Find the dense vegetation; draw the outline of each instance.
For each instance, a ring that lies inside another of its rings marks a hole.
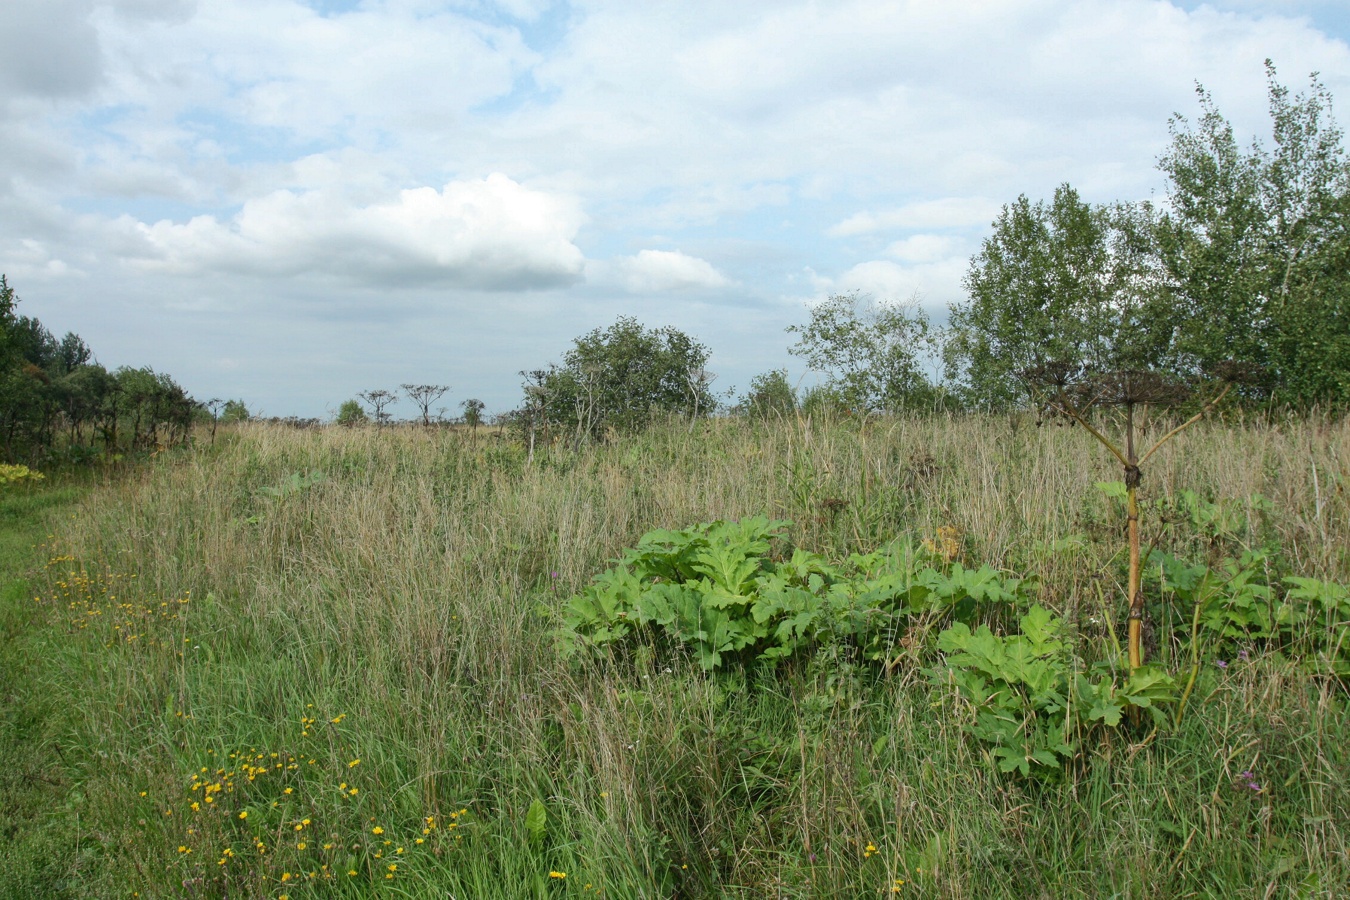
[[[1173,121],[1168,207],[1087,204],[1066,184],[1048,205],[1021,198],[1005,208],[967,274],[968,300],[939,328],[917,306],[835,296],[814,308],[791,349],[826,379],[800,398],[782,369],[760,374],[726,417],[703,344],[674,328],[647,329],[630,317],[578,337],[559,364],[525,372],[523,405],[486,435],[482,401],[462,400],[464,428],[385,428],[399,394],[379,388],[342,403],[331,429],[251,422],[243,402],[197,404],[169,378],[146,369],[103,370],[75,334],[60,340],[15,310],[15,295],[0,277],[0,561],[10,578],[0,600],[0,811],[0,897],[853,897],[1340,896],[1350,891],[1350,468],[1350,315],[1350,172],[1323,88],[1292,98],[1270,72],[1275,149],[1241,152],[1206,94],[1199,124]],[[152,448],[142,467],[54,468],[47,479],[27,465],[110,458]],[[400,388],[429,427],[448,385],[406,383]]]
[[[771,418],[662,426],[607,443],[538,448],[446,430],[243,426],[206,449],[157,455],[145,476],[93,488],[48,544],[27,591],[6,594],[6,841],[0,853],[2,896],[638,896],[1335,896],[1350,891],[1346,583],[1350,581],[1350,425],[1324,421],[1202,422],[1159,450],[1142,490],[1154,683],[1133,685],[1122,655],[1122,491],[1089,434],[1013,418],[905,418],[826,425]],[[687,570],[660,583],[703,594],[734,585],[746,599],[752,639],[717,646],[660,609],[609,640],[587,621],[584,599],[615,585],[614,560]],[[5,508],[40,502],[51,486],[16,484]]]
[[[194,420],[203,412],[203,405],[192,399],[171,377],[148,368],[123,366],[111,372],[94,360],[91,349],[72,331],[58,341],[37,319],[16,313],[18,298],[4,276],[0,277],[0,457],[9,462],[85,461],[95,457],[107,457],[128,449],[152,449],[184,442]]]

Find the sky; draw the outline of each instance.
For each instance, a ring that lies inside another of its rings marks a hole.
[[[1039,201],[1067,182],[1092,202],[1166,199],[1157,165],[1174,114],[1197,118],[1201,83],[1246,144],[1268,133],[1265,58],[1296,93],[1315,71],[1337,101],[1350,95],[1350,5],[1340,0],[966,0],[737,0],[3,0],[0,4],[0,269],[20,298],[19,313],[37,317],[56,335],[77,331],[105,366],[148,366],[171,375],[197,398],[240,398],[255,415],[327,417],[358,392],[410,383],[447,385],[446,415],[476,397],[494,414],[520,405],[520,371],[559,361],[577,336],[630,315],[648,327],[676,326],[710,347],[714,390],[743,393],[754,375],[780,367],[811,383],[786,328],[807,322],[811,303],[855,290],[880,302],[918,302],[938,321],[963,297],[961,279],[1003,205],[1023,195]]]

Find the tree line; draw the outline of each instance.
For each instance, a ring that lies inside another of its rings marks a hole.
[[[0,452],[7,462],[43,463],[62,460],[79,462],[124,451],[165,447],[186,442],[196,419],[238,416],[243,403],[210,401],[210,407],[193,399],[174,379],[149,367],[122,366],[111,371],[96,361],[86,342],[72,331],[57,339],[38,319],[17,313],[19,299],[4,275],[0,275]]]

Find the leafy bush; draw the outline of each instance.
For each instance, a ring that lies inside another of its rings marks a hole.
[[[348,427],[366,423],[368,418],[364,409],[356,399],[348,399],[341,404],[334,420],[335,424]]]
[[[44,478],[43,474],[20,464],[13,465],[0,463],[0,485],[4,485],[26,481],[30,482],[40,480]]]
[[[987,566],[972,570],[896,543],[836,565],[799,547],[788,557],[772,552],[792,522],[755,517],[736,522],[714,521],[678,531],[652,530],[568,604],[560,645],[566,654],[607,649],[645,633],[692,650],[704,670],[721,669],[728,661],[777,660],[804,653],[824,643],[848,645],[873,662],[890,661],[904,637],[918,621],[949,615],[970,619],[983,608],[1020,607],[1029,602],[1029,582],[1007,577]]]

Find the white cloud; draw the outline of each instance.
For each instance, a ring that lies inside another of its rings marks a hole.
[[[450,182],[440,192],[429,186],[402,190],[394,200],[354,207],[339,191],[318,189],[299,193],[283,190],[247,202],[234,218],[224,223],[211,216],[199,216],[181,224],[166,220],[147,225],[124,216],[117,223],[122,237],[138,247],[137,265],[146,270],[188,275],[213,271],[271,276],[322,275],[389,284],[445,284],[477,289],[506,290],[557,288],[582,279],[585,259],[572,240],[584,218],[571,200],[529,189],[498,173],[482,180]]]
[[[948,258],[943,260],[914,265],[902,265],[886,260],[873,260],[857,264],[832,281],[832,293],[858,292],[884,302],[906,300],[917,297],[929,311],[941,311],[961,296],[960,284],[967,267],[966,259]]]
[[[893,242],[886,250],[887,255],[907,263],[934,263],[955,256],[962,243],[951,236],[920,234]]]
[[[6,261],[6,271],[11,281],[22,281],[30,279],[37,281],[71,275],[84,275],[81,271],[72,267],[64,260],[53,255],[50,247],[37,240],[25,238],[15,242],[8,247],[0,248],[0,253]]]
[[[685,290],[718,288],[729,285],[730,281],[705,260],[676,251],[644,249],[635,255],[611,260],[605,268],[607,275],[628,291],[634,293],[650,293]]]
[[[1003,205],[1022,193],[1039,200],[1067,180],[1092,202],[1146,197],[1163,187],[1154,162],[1167,143],[1167,117],[1176,110],[1195,118],[1194,81],[1207,85],[1244,146],[1267,126],[1262,59],[1271,56],[1294,91],[1313,69],[1342,101],[1350,89],[1348,32],[1318,32],[1335,0],[958,0],[945,4],[892,0],[685,0],[681,4],[602,0],[303,0],[0,0],[0,270],[17,281],[29,314],[80,333],[109,361],[162,366],[209,396],[245,393],[207,365],[223,353],[239,359],[261,406],[279,412],[319,412],[341,392],[407,380],[443,380],[504,408],[517,397],[516,372],[557,352],[560,340],[619,314],[686,316],[680,323],[719,346],[714,364],[727,383],[745,383],[725,353],[764,369],[787,363],[783,330],[801,311],[780,297],[864,289],[884,301],[921,293],[931,311],[959,297],[967,257]],[[299,335],[321,335],[323,367],[297,366]],[[479,288],[560,288],[556,291],[482,298]]]
[[[856,214],[830,228],[828,234],[835,237],[844,237],[880,231],[893,230],[957,228],[988,225],[997,215],[1002,205],[984,197],[947,197],[939,199],[914,202],[903,206],[878,212],[864,211]]]

